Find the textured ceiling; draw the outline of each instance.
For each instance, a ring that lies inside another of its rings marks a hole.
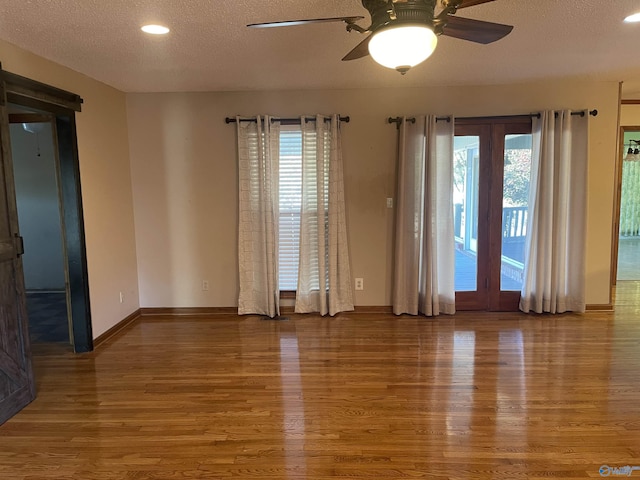
[[[625,98],[640,98],[640,62],[638,58],[640,24],[622,24],[622,18],[640,9],[639,0],[501,0],[459,11],[457,15],[515,25],[514,31],[504,39],[491,45],[481,45],[441,36],[435,55],[403,76],[379,66],[369,58],[344,63],[340,59],[365,37],[355,32],[347,33],[341,22],[274,29],[249,29],[244,26],[249,23],[304,18],[367,15],[360,0],[90,0],[0,0],[0,38],[127,92],[198,91],[376,87],[499,84],[576,77],[586,80],[624,81]],[[166,37],[154,37],[142,33],[138,28],[145,23],[167,24],[173,30]]]

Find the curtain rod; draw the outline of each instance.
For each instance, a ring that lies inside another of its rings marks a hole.
[[[287,125],[296,124],[300,124],[301,120],[301,117],[293,118],[286,118],[272,117],[270,121],[278,121],[282,124]],[[225,117],[225,124],[237,123],[238,119],[230,117]],[[339,116],[339,120],[342,122],[349,123],[351,118],[348,116]],[[247,118],[240,118],[240,122],[255,122],[257,119]],[[305,116],[304,118],[311,121],[316,119],[316,117]],[[330,117],[325,117],[325,121],[330,120]]]
[[[457,117],[463,119],[485,119],[489,118],[494,119],[506,119],[516,117],[528,116],[538,118],[542,117],[540,113],[529,113],[531,114],[520,115],[481,117]],[[390,124],[395,123],[398,127],[402,121],[402,117],[388,117],[388,123]],[[447,116],[445,117],[436,117],[436,121],[445,121],[450,122],[452,117]],[[576,111],[571,113],[571,115],[585,117],[585,111]],[[594,116],[594,117],[598,115],[598,110],[594,109],[589,111],[589,115]],[[408,121],[415,124],[415,117],[411,117],[406,119]],[[557,118],[558,114],[556,111],[555,115]]]
[[[388,119],[388,123],[390,124],[394,123],[398,125],[399,126],[402,121],[402,117],[389,117]],[[436,121],[446,121],[447,123],[451,123],[451,119],[450,115],[445,117],[436,117]],[[414,118],[416,117],[409,117],[411,118],[406,118],[407,121],[412,123],[415,124],[416,119]]]

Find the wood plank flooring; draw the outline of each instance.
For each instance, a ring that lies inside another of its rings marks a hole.
[[[61,346],[40,347],[34,359],[39,396],[30,406],[0,428],[0,479],[267,479],[573,479],[600,478],[600,467],[640,466],[640,285],[619,283],[617,312],[554,316],[467,313],[433,319],[383,315],[344,315],[334,319],[292,315],[290,321],[266,321],[256,317],[219,316],[214,318],[145,318],[91,354],[74,355]]]

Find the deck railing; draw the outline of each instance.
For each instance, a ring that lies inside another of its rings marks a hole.
[[[502,255],[520,263],[524,263],[524,253],[527,230],[528,207],[523,206],[521,207],[503,207],[502,226]]]
[[[503,207],[502,224],[503,242],[517,242],[526,237],[527,229],[528,207],[524,206],[520,207]]]
[[[503,255],[511,259],[521,263],[524,261],[524,249],[527,232],[528,207],[524,206],[518,207],[504,207],[502,217],[502,235]],[[459,238],[463,238],[463,219],[464,213],[462,204],[454,204],[454,228],[455,236]]]

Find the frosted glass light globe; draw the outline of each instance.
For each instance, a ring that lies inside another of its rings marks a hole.
[[[369,43],[369,53],[376,62],[385,67],[398,70],[403,74],[410,68],[426,60],[435,50],[437,43],[437,37],[431,28],[425,25],[406,24],[381,29],[373,35]]]

